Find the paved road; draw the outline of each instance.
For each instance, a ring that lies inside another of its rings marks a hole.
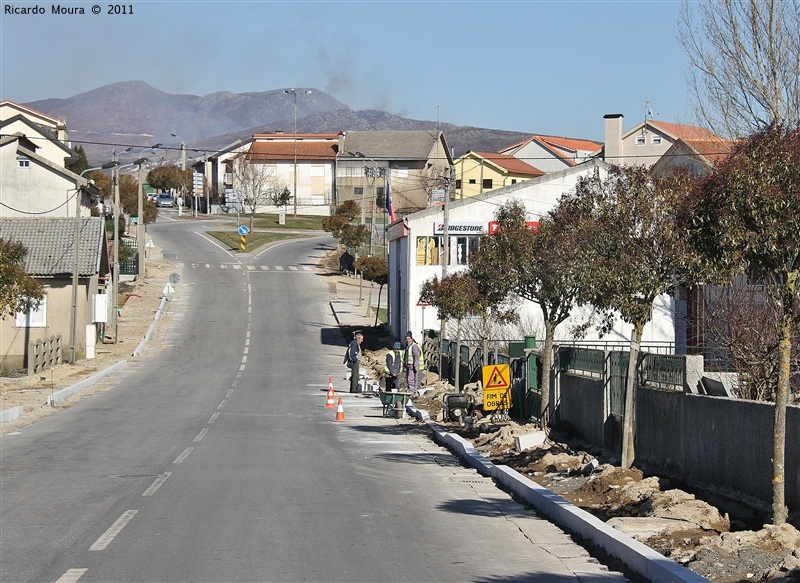
[[[172,327],[158,355],[125,368],[107,391],[0,440],[0,581],[603,581],[625,580],[617,573],[608,572],[560,530],[538,518],[429,440],[423,429],[383,418],[377,399],[344,395],[346,423],[334,423],[332,410],[324,408],[328,376],[343,390],[341,355],[345,345],[328,310],[326,279],[309,270],[334,242],[325,237],[282,243],[254,255],[235,258],[203,235],[203,222],[160,222],[149,230],[163,250],[184,263],[184,277],[172,305]]]

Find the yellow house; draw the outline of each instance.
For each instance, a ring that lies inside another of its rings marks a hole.
[[[470,151],[454,161],[456,182],[455,193],[457,199],[478,195],[491,190],[511,185],[544,175],[542,171],[521,160],[509,155],[487,152]]]

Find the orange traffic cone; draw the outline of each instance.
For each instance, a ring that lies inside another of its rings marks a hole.
[[[326,403],[324,408],[333,408],[336,406],[334,402],[335,394],[331,381],[329,384],[327,392],[327,398]]]
[[[335,422],[345,422],[343,403],[343,398],[339,396],[337,410],[335,420]]]

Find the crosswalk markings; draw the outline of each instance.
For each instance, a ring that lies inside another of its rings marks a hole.
[[[192,263],[188,265],[194,269],[213,269],[217,268],[222,269],[227,269],[231,268],[235,270],[260,271],[279,271],[284,272],[288,271],[295,272],[312,272],[316,270],[313,266],[305,265],[274,266],[262,265],[246,265],[226,263],[216,264],[208,264]]]

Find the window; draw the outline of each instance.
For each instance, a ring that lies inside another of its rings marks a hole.
[[[38,307],[33,309],[28,313],[18,312],[15,319],[15,326],[19,328],[41,328],[46,327],[46,296],[44,296]]]
[[[450,264],[461,265],[468,265],[470,257],[474,255],[478,251],[479,237],[469,236],[452,237],[450,248]]]
[[[469,179],[469,184],[476,184],[476,179]]]
[[[24,156],[17,156],[17,159],[19,168],[26,168],[26,169],[30,167],[30,160],[28,157]]]
[[[651,139],[651,144],[656,145],[660,145],[662,142],[662,137],[659,135],[653,135]]]
[[[441,237],[417,237],[416,242],[416,265],[439,265],[439,251],[441,244]]]
[[[638,146],[647,144],[646,143],[646,139],[644,135],[640,135],[636,137],[636,145]]]
[[[359,197],[363,197],[363,187],[354,187],[354,196]]]
[[[517,183],[517,180],[515,179],[511,179],[511,183],[512,185]]]
[[[483,179],[482,184],[482,188],[488,190],[492,189],[493,187],[493,181],[490,177],[490,179]]]
[[[460,190],[462,186],[462,182],[461,179],[456,179],[456,184],[455,188],[458,190]]]

